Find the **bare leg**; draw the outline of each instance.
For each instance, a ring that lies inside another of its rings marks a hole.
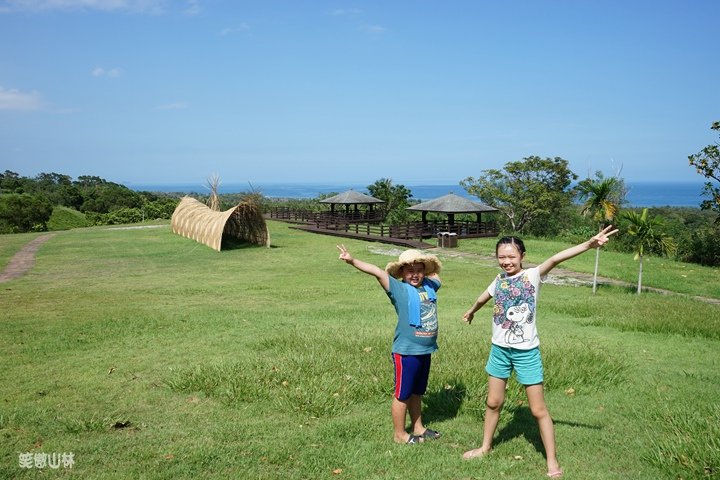
[[[423,424],[421,416],[422,400],[422,396],[420,395],[412,394],[408,400],[408,410],[410,415],[411,425],[411,429],[414,435],[421,435],[425,432],[426,428]]]
[[[487,454],[492,449],[492,442],[499,420],[500,413],[505,397],[505,391],[507,380],[489,376],[488,379],[488,394],[483,433],[483,441],[481,447],[465,452],[462,458],[469,459]]]
[[[410,436],[405,429],[405,423],[409,405],[409,400],[402,401],[393,396],[391,411],[392,411],[392,415],[394,432],[394,441],[398,443],[406,443]]]
[[[556,456],[556,452],[554,428],[553,422],[546,405],[544,397],[543,384],[538,384],[525,387],[530,408],[533,415],[537,419],[542,442],[545,449],[548,474],[556,474],[561,475],[561,470]]]

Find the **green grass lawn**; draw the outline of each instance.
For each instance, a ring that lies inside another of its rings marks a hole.
[[[0,284],[2,334],[0,338],[0,478],[168,478],[337,479],[432,478],[443,479],[546,478],[538,431],[518,383],[510,382],[493,453],[483,459],[464,461],[461,453],[480,444],[487,379],[483,369],[489,347],[491,308],[482,309],[471,327],[461,321],[462,314],[498,272],[489,262],[439,253],[444,265],[439,301],[441,334],[424,406],[425,423],[444,433],[443,439],[415,446],[393,444],[390,414],[392,367],[389,354],[395,319],[393,307],[375,280],[337,260],[336,238],[301,232],[270,221],[272,248],[246,247],[219,252],[171,233],[168,225],[144,229],[90,228],[59,232],[40,248],[34,270],[19,279]],[[682,296],[630,293],[627,289],[604,286],[593,296],[589,287],[544,285],[538,313],[546,377],[546,398],[555,422],[559,458],[568,479],[636,479],[719,478],[720,462],[720,308]],[[711,296],[717,291],[717,270],[655,260],[646,267],[646,285]],[[355,256],[382,266],[398,257],[398,247],[343,239]],[[631,256],[602,252],[600,274],[632,281],[637,267]],[[20,468],[20,454],[73,453],[73,468]],[[0,266],[4,264],[32,235],[0,235]],[[568,245],[528,242],[529,261],[536,262]],[[594,255],[588,253],[562,266],[591,272]],[[692,268],[716,284],[693,290],[698,284],[683,270]],[[490,241],[461,242],[461,249],[485,254]],[[662,262],[665,273],[650,276]]]
[[[644,260],[643,287],[653,287],[691,295],[704,296],[712,298],[720,298],[720,268],[707,267],[696,264],[678,262],[655,256],[646,256]],[[598,275],[623,281],[635,285],[637,284],[639,264],[630,254],[614,252],[605,249],[601,250]],[[572,245],[555,241],[528,239],[524,241],[527,251],[526,258],[529,263],[538,264],[554,254]],[[459,250],[486,255],[494,255],[496,238],[485,238],[483,239],[465,239],[459,242]],[[595,250],[572,259],[562,264],[561,268],[593,274],[595,264]]]

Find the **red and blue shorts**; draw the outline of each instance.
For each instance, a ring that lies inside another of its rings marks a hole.
[[[419,355],[404,355],[397,353],[392,353],[395,375],[395,386],[394,395],[397,399],[402,401],[406,400],[412,395],[422,395],[426,392],[429,376],[431,361],[431,354]]]

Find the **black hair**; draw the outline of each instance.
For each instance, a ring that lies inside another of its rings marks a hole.
[[[523,242],[520,238],[513,236],[506,236],[499,239],[496,245],[496,257],[500,245],[509,244],[515,246],[522,256],[526,250]]]

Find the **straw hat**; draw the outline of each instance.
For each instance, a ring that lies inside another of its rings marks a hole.
[[[399,257],[398,261],[388,263],[384,270],[397,279],[402,276],[401,271],[403,266],[415,263],[423,263],[425,266],[425,275],[429,275],[435,273],[439,273],[442,267],[442,264],[436,256],[431,254],[424,254],[418,250],[410,249],[403,252]]]

